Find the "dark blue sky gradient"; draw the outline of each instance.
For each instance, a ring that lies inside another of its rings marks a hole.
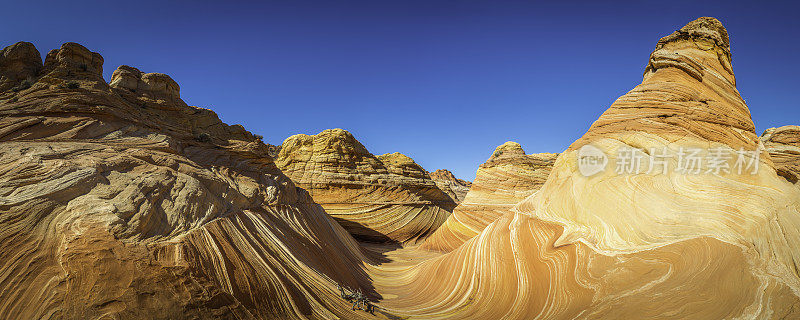
[[[800,123],[800,89],[797,78],[800,27],[797,2],[727,1],[700,3],[693,1],[550,2],[514,1],[371,1],[266,1],[262,2],[142,1],[63,1],[47,4],[21,1],[5,2],[0,17],[0,45],[6,46],[18,41],[32,41],[43,54],[70,40],[104,55],[106,80],[117,66],[127,64],[148,72],[169,73],[181,86],[181,96],[189,104],[214,109],[227,124],[239,123],[274,145],[295,133],[315,134],[324,129],[340,127],[350,131],[374,154],[398,151],[410,156],[427,169],[448,168],[461,178],[473,179],[478,165],[487,159],[495,147],[510,139],[521,143],[527,152],[559,152],[584,133],[593,121],[617,98],[640,83],[645,64],[657,40],[699,16],[719,17],[731,35],[734,68],[740,92],[750,107],[759,134],[768,127]]]

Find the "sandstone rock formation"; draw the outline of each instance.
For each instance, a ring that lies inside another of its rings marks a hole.
[[[761,139],[775,166],[777,173],[789,181],[796,184],[800,178],[800,126],[791,125],[777,128],[772,128],[768,129],[762,134]]]
[[[279,154],[281,149],[281,145],[275,145],[267,144],[268,150],[269,155],[273,158],[277,158]]]
[[[439,169],[433,172],[429,172],[429,175],[439,188],[447,194],[457,204],[462,201],[468,192],[471,186],[471,182],[456,178],[453,173],[445,169]]]
[[[0,308],[0,319],[102,319],[185,319],[364,318],[336,295],[335,283],[364,289],[370,297],[374,295],[363,264],[369,261],[355,241],[316,204],[277,169],[264,144],[240,126],[227,126],[210,110],[187,106],[178,98],[177,85],[165,75],[142,74],[132,67],[120,67],[110,87],[102,78],[102,57],[73,42],[49,53],[43,67],[37,51],[30,44],[19,43],[2,50],[0,104]],[[30,81],[29,86],[11,91],[23,79]]]
[[[20,42],[3,49],[0,53],[0,91],[5,91],[13,88],[16,92],[25,89],[31,85],[33,80],[38,74],[42,68],[42,62],[40,53],[33,44],[26,42]]]
[[[106,84],[103,80],[103,64],[104,60],[100,54],[95,52],[90,51],[81,45],[76,43],[65,43],[58,49],[51,50],[47,55],[44,61],[43,68],[44,76],[57,79],[71,79],[94,80]]]
[[[727,32],[717,19],[701,17],[661,40],[652,55],[641,84],[617,100],[586,133],[557,158],[550,175],[540,190],[457,249],[408,269],[401,281],[377,285],[379,291],[396,297],[384,300],[383,307],[402,316],[434,318],[477,319],[524,318],[641,319],[787,319],[800,317],[800,265],[800,190],[777,173],[771,156],[761,148],[747,107],[736,89]],[[687,171],[688,156],[680,149],[699,148],[734,154],[729,171]],[[578,167],[596,162],[578,158],[585,145],[603,152],[610,158],[605,171],[586,176]],[[734,168],[739,150],[751,152],[743,160],[760,166],[740,172]],[[643,171],[627,169],[626,153],[644,161]],[[648,171],[650,157],[670,166]],[[662,151],[676,157],[661,158]]]
[[[180,86],[166,74],[158,73],[144,73],[133,67],[122,65],[113,74],[110,83],[111,87],[119,89],[125,89],[142,95],[151,98],[156,99],[160,98],[168,100],[176,100],[180,98]]]
[[[379,242],[392,241],[407,242],[426,237],[442,224],[455,206],[453,200],[440,190],[424,169],[407,156],[397,153],[374,156],[347,131],[340,129],[330,129],[313,136],[303,134],[291,136],[284,141],[276,161],[277,166],[300,187],[308,191],[315,202],[319,204],[347,230],[358,239]]]
[[[485,163],[480,165],[476,176],[476,180],[473,186],[475,192],[468,194],[466,201],[473,203],[502,204],[515,204],[532,194],[543,184],[549,175],[550,169],[558,154],[544,153],[526,155],[520,144],[509,140],[496,148],[491,156]]]
[[[23,319],[220,319],[800,319],[800,189],[797,184],[797,126],[770,129],[759,139],[745,103],[736,89],[727,32],[716,18],[699,18],[660,40],[651,56],[642,83],[613,103],[585,134],[560,155],[526,155],[517,143],[502,144],[483,166],[456,214],[420,247],[408,242],[425,237],[447,218],[454,203],[419,165],[401,153],[373,156],[346,130],[327,130],[315,136],[297,135],[285,140],[274,162],[270,147],[242,127],[223,124],[213,111],[185,105],[169,78],[150,78],[130,67],[121,68],[111,86],[102,79],[102,57],[77,44],[66,44],[37,63],[38,51],[23,43],[4,49],[0,58],[0,284],[0,318]],[[360,289],[379,306],[374,315],[354,309],[340,296],[335,284]],[[409,243],[359,243],[351,234]],[[496,213],[479,207],[475,212],[459,212],[470,205],[505,208]]]
[[[435,233],[425,241],[422,247],[428,249],[442,251],[450,251],[478,234],[488,225],[503,215],[509,213],[512,207],[538,190],[544,183],[548,177],[558,154],[545,153],[526,155],[519,143],[509,141],[496,148],[486,163],[480,165],[471,188],[463,201],[454,209],[453,213]]]

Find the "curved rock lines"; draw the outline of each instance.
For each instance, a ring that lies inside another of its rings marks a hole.
[[[558,154],[544,153],[527,155],[518,143],[510,141],[497,147],[487,162],[481,165],[476,174],[476,179],[463,201],[454,209],[453,213],[435,233],[425,241],[422,248],[446,252],[456,248],[464,242],[480,233],[486,226],[504,214],[508,213],[511,207],[537,191],[546,180]]]
[[[363,264],[374,259],[364,255],[358,244],[316,204],[276,168],[265,144],[240,126],[227,126],[210,110],[187,106],[178,96],[177,86],[159,86],[157,81],[149,81],[147,92],[107,83],[102,79],[102,57],[77,44],[69,43],[50,53],[43,67],[37,50],[21,43],[3,50],[3,57],[14,57],[14,68],[5,69],[9,61],[2,61],[5,84],[17,89],[0,92],[0,248],[0,317],[23,319],[54,318],[78,319],[111,318],[134,319],[220,318],[235,319],[272,318],[362,318],[336,297],[335,283],[363,288],[369,296],[375,297]],[[168,84],[173,82],[164,75],[153,78]]]
[[[438,188],[427,172],[407,156],[397,153],[374,156],[347,131],[340,129],[330,129],[313,136],[297,135],[287,138],[284,142],[276,162],[280,169],[299,186],[307,190],[315,202],[323,206],[325,210],[356,238],[376,242],[412,242],[426,237],[442,224],[455,206],[455,201]]]
[[[400,284],[390,285],[377,281],[380,292],[396,292],[383,303],[392,311],[415,318],[523,318],[527,319],[578,318],[714,319],[731,318],[792,318],[800,316],[798,262],[800,233],[800,194],[792,183],[777,175],[771,156],[761,147],[747,108],[735,88],[726,31],[714,18],[699,18],[659,42],[645,73],[643,83],[615,102],[585,134],[557,158],[549,177],[539,191],[487,226],[482,232],[448,253],[406,268]],[[653,149],[679,153],[682,148],[718,149],[728,152],[748,150],[758,157],[759,170],[692,174],[678,171],[678,159],[665,160],[671,170],[629,173],[615,169],[625,149],[638,149],[643,159],[656,156]],[[584,145],[591,145],[608,155],[610,165],[601,173],[586,177],[578,171],[578,152]]]

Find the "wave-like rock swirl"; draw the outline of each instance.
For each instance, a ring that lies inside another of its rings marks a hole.
[[[276,166],[267,145],[240,126],[227,126],[210,110],[188,106],[180,99],[178,85],[167,76],[121,66],[108,85],[102,78],[103,57],[71,42],[49,53],[44,62],[32,44],[18,43],[0,52],[0,318],[135,319],[217,318],[230,319],[370,319],[375,318],[464,319],[800,319],[800,190],[795,181],[797,135],[793,128],[779,128],[757,137],[748,109],[736,89],[727,32],[716,18],[699,18],[659,41],[649,60],[642,83],[616,101],[585,134],[556,158],[544,185],[515,185],[515,166],[499,170],[473,185],[478,204],[506,204],[523,196],[527,198],[496,216],[471,225],[475,237],[441,236],[441,243],[451,245],[445,253],[410,246],[390,253],[384,245],[360,245],[348,233],[406,241],[424,238],[444,222],[454,203],[411,158],[396,154],[374,157],[349,134],[334,129],[315,136],[296,136],[283,143]],[[709,150],[733,156],[723,170],[685,170],[687,149],[704,150],[702,164],[713,159]],[[337,294],[335,283],[362,290],[372,301],[381,300],[375,315],[355,310]],[[642,168],[632,168],[623,159],[640,159]],[[749,168],[737,171],[738,153]],[[661,167],[651,171],[650,161],[658,158]]]
[[[240,126],[227,126],[210,110],[187,106],[180,98],[178,85],[164,74],[143,73],[134,68],[121,66],[108,85],[102,78],[102,56],[72,42],[50,52],[43,63],[34,45],[20,42],[0,51],[0,274],[0,319],[193,319],[356,318],[363,317],[337,296],[335,283],[362,289],[369,296],[375,296],[362,261],[370,261],[350,236],[273,164],[266,145]]]
[[[699,18],[659,41],[647,66],[642,84],[618,99],[583,136],[558,157],[547,181],[538,192],[516,206],[513,212],[493,222],[479,234],[448,254],[402,269],[393,282],[377,277],[379,291],[394,293],[383,304],[392,311],[415,318],[492,319],[630,319],[787,319],[800,317],[800,191],[788,180],[778,175],[773,160],[757,136],[748,109],[735,87],[727,30],[714,18]],[[696,172],[678,170],[681,148],[715,149],[734,154],[729,172]],[[606,170],[582,170],[578,160],[583,147],[589,145],[608,156]],[[627,152],[636,152],[644,161],[643,171],[615,170]],[[665,151],[676,156],[663,159],[670,167],[647,171],[648,160]],[[736,151],[750,151],[744,160],[759,165],[757,170],[735,170]]]

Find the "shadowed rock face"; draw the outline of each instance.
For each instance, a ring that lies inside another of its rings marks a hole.
[[[3,49],[0,53],[0,91],[4,91],[16,88],[16,92],[24,88],[18,87],[24,81],[29,82],[25,85],[29,86],[31,81],[37,76],[42,67],[42,62],[40,53],[33,44],[26,42],[20,42]]]
[[[481,319],[519,318],[566,319],[721,319],[726,318],[769,319],[800,318],[800,274],[800,190],[778,174],[771,155],[762,150],[747,108],[736,89],[730,59],[727,32],[715,18],[700,18],[660,41],[647,66],[642,84],[618,99],[569,149],[559,155],[546,182],[539,190],[453,251],[415,266],[392,294],[399,296],[383,303],[410,317],[423,313],[428,318]],[[645,163],[664,147],[676,154],[682,147],[715,148],[728,152],[753,150],[760,169],[752,171],[690,174],[676,170],[678,159],[668,159],[669,171],[617,173],[614,166],[624,150],[638,149]],[[578,150],[590,144],[610,157],[606,170],[588,177],[578,171]],[[774,135],[766,141],[783,140]]]
[[[426,171],[407,156],[397,153],[374,156],[347,131],[340,129],[330,129],[313,136],[305,135],[295,135],[284,140],[276,162],[279,168],[299,186],[309,191],[314,201],[319,204],[357,238],[370,241],[415,241],[432,233],[447,217],[455,206],[455,202],[437,187]]]
[[[47,55],[44,62],[44,72],[47,76],[56,78],[69,79],[73,78],[80,79],[98,80],[103,82],[103,57],[98,53],[92,52],[80,44],[70,42],[62,45],[60,49],[51,50]]]
[[[345,302],[335,296],[335,283],[362,288],[368,295],[375,296],[364,269],[365,258],[353,239],[274,165],[267,146],[242,127],[223,124],[213,111],[185,105],[177,96],[177,85],[165,75],[139,73],[135,68],[121,67],[110,87],[102,78],[102,56],[72,42],[50,52],[43,66],[36,50],[30,44],[19,43],[2,50],[0,69],[4,89],[24,78],[32,84],[20,90],[0,90],[0,274],[0,317],[16,319],[62,318],[67,319],[93,319],[98,318],[147,319],[358,318]]]
[[[422,247],[428,249],[447,252],[456,248],[471,238],[477,235],[488,225],[503,215],[508,213],[512,207],[538,190],[544,183],[548,177],[553,164],[559,154],[545,153],[527,155],[519,144],[511,140],[502,145],[498,146],[487,161],[479,166],[475,180],[462,202],[454,209],[453,213],[435,233],[425,241]]]
[[[471,182],[456,178],[450,170],[443,169],[439,169],[433,172],[428,172],[431,178],[441,190],[445,192],[452,199],[458,204],[462,201],[468,192],[471,185]]]
[[[775,166],[777,173],[789,181],[795,184],[800,180],[800,126],[791,125],[777,128],[772,128],[768,129],[762,134],[761,139]]]

